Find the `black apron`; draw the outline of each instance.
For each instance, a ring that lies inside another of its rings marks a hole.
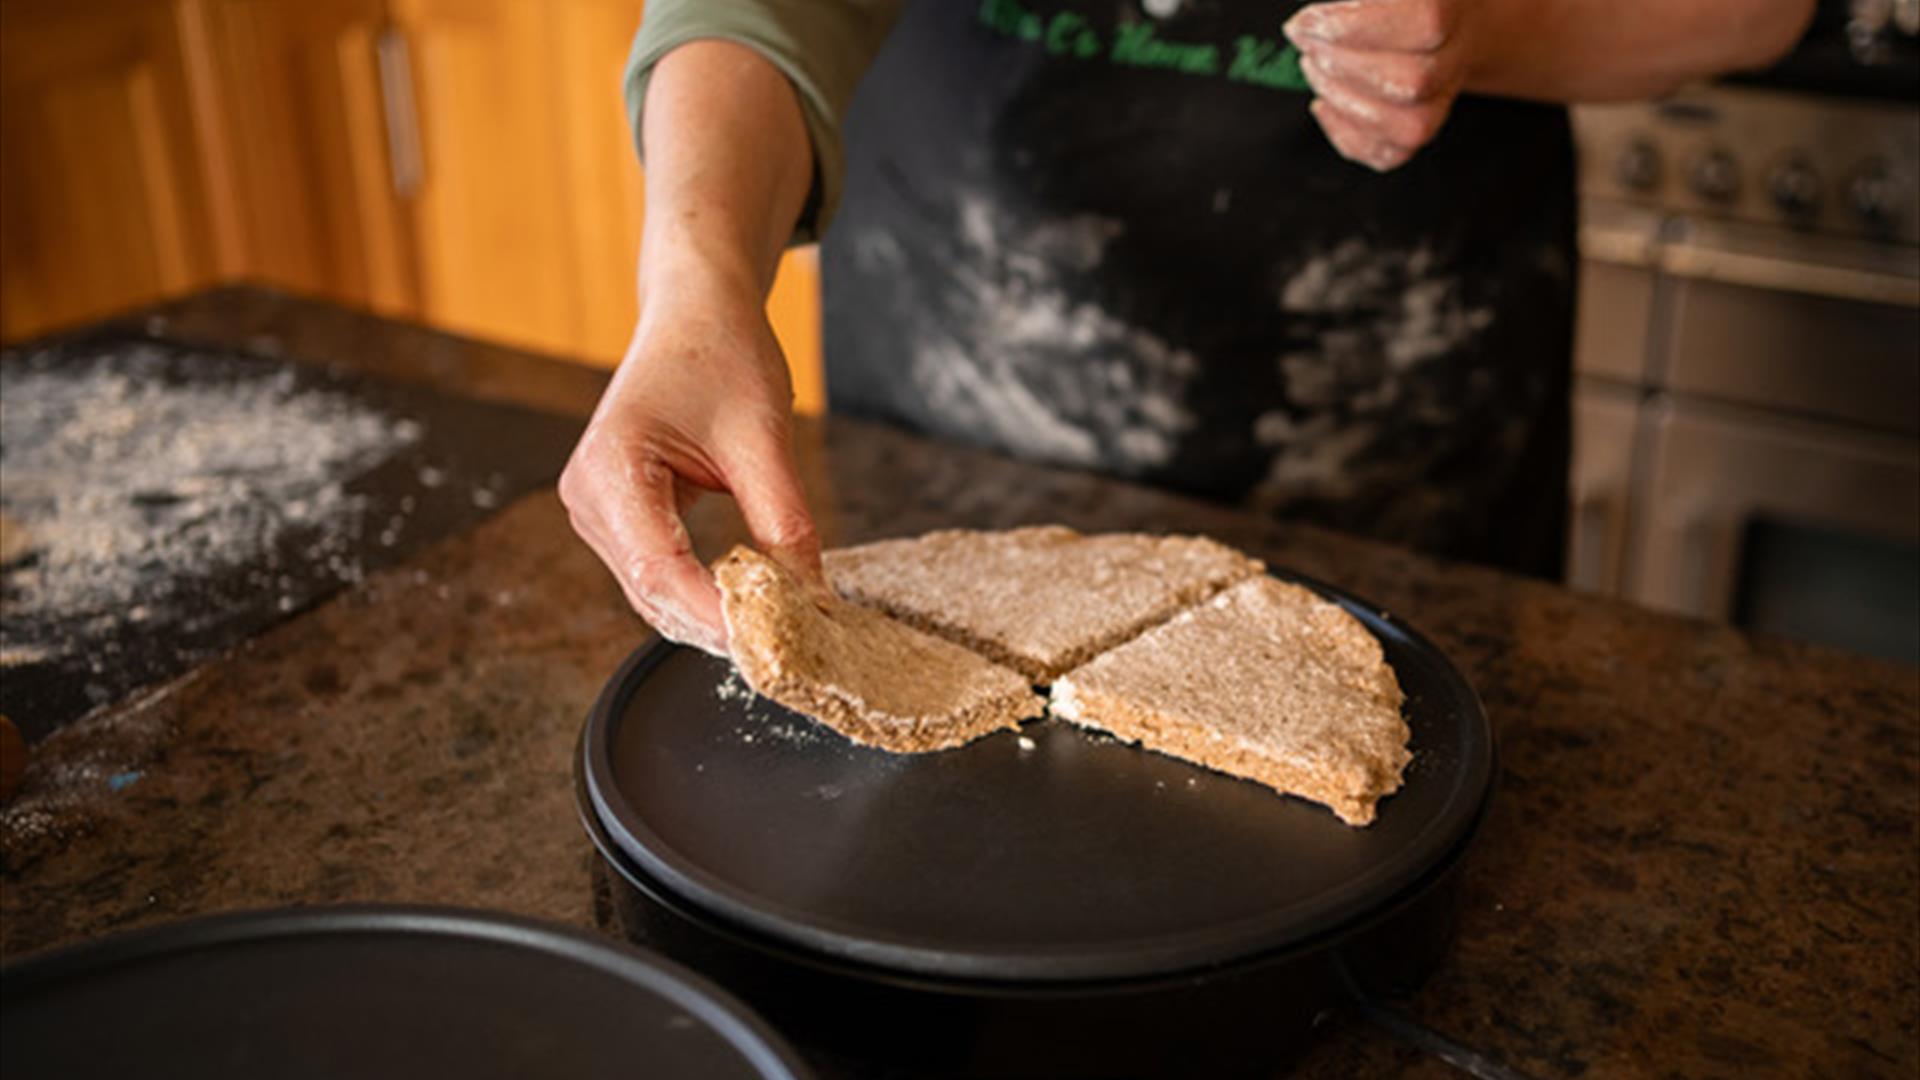
[[[1566,497],[1574,216],[1572,147],[1564,109],[1500,100],[1463,97],[1439,137],[1404,167],[1382,176],[1338,157],[1312,120],[1296,57],[1279,30],[1299,4],[1208,0],[1084,3],[931,0],[909,6],[856,96],[848,120],[845,201],[823,244],[825,348],[830,408],[1050,463],[1096,469],[1272,513],[1544,576],[1559,576]]]

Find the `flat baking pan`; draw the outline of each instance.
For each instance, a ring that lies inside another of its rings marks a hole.
[[[0,1074],[10,1077],[629,1077],[784,1080],[805,1075],[792,1051],[744,1007],[710,983],[673,963],[622,944],[527,920],[478,912],[419,907],[343,907],[223,915],[139,931],[8,966],[0,978]]]
[[[1494,775],[1494,746],[1487,719],[1468,683],[1433,645],[1374,605],[1295,575],[1279,573],[1340,603],[1377,636],[1404,690],[1414,758],[1402,790],[1383,802],[1372,827],[1351,829],[1322,807],[1048,719],[937,754],[902,756],[861,748],[813,722],[745,692],[725,661],[660,642],[637,651],[613,679],[590,715],[581,745],[586,807],[622,855],[659,887],[693,908],[783,944],[875,968],[942,978],[1030,983],[1152,978],[1212,968],[1291,947],[1375,914],[1462,850],[1480,818]]]

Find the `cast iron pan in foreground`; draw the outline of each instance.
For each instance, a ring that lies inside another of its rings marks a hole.
[[[222,915],[126,934],[8,966],[0,980],[0,1073],[10,1077],[523,1077],[534,1076],[786,1080],[805,1075],[796,1058],[759,1020],[714,986],[673,963],[626,946],[540,923],[478,912],[412,907],[347,907]]]
[[[1351,829],[1319,806],[1049,720],[936,754],[903,756],[862,748],[739,687],[726,662],[689,649],[655,643],[631,657],[595,706],[582,739],[586,808],[625,859],[684,904],[790,947],[886,971],[935,978],[1037,984],[1156,978],[1206,970],[1324,938],[1386,909],[1462,850],[1478,823],[1493,777],[1493,739],[1484,713],[1467,682],[1429,642],[1368,604],[1317,583],[1280,573],[1338,601],[1378,637],[1404,691],[1415,756],[1402,789],[1383,803],[1372,827]]]

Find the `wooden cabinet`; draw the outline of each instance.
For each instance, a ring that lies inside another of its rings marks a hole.
[[[0,335],[9,340],[228,277],[252,279],[487,338],[610,366],[622,356],[635,317],[634,268],[644,210],[643,186],[620,96],[620,76],[642,5],[632,0],[11,0],[5,5],[4,314]],[[770,317],[793,366],[799,407],[821,408],[817,260],[804,250],[788,255],[769,302]]]
[[[629,47],[640,18],[640,5],[630,0],[575,0],[551,7],[555,121],[559,153],[568,177],[571,200],[569,226],[581,300],[579,332],[580,352],[613,363],[625,352],[636,314],[635,267],[644,209],[642,175],[626,118],[621,83]]]
[[[181,23],[176,8],[137,0],[85,3],[11,1],[0,7],[0,334],[11,340],[200,286],[217,277],[213,223],[202,166],[204,144],[193,115]]]
[[[423,170],[418,190],[412,195],[414,240],[421,259],[421,312],[427,321],[462,332],[567,355],[581,345],[579,279],[571,227],[573,197],[560,151],[558,76],[548,4],[530,0],[392,0],[392,11],[405,39]]]
[[[388,142],[387,103],[376,49],[388,26],[384,0],[208,0],[196,5],[205,36],[209,88],[203,106],[220,138],[213,142],[212,172],[224,180],[236,217],[236,260],[246,275],[301,292],[369,307],[386,314],[417,314],[418,286],[406,209],[396,189]]]

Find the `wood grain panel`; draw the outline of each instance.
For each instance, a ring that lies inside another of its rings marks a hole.
[[[0,337],[11,340],[203,285],[216,275],[199,135],[192,112],[179,23],[171,6],[155,2],[101,2],[87,4],[15,2],[0,7]]]
[[[413,84],[424,157],[424,175],[412,208],[413,236],[420,259],[422,312],[428,321],[461,332],[561,354],[575,354],[581,336],[579,269],[572,242],[574,193],[569,186],[561,157],[559,76],[553,61],[553,5],[526,0],[393,0],[392,11],[410,42]]]
[[[229,143],[236,209],[241,221],[242,274],[281,286],[394,314],[412,314],[417,304],[406,216],[390,181],[385,118],[374,45],[386,19],[384,0],[205,0],[217,111]]]
[[[620,83],[630,42],[640,22],[642,5],[634,0],[570,0],[553,8],[555,63],[562,157],[566,168],[571,206],[572,243],[578,262],[581,322],[580,356],[602,366],[618,364],[630,339],[636,315],[635,264],[644,211],[643,179],[625,115]]]

